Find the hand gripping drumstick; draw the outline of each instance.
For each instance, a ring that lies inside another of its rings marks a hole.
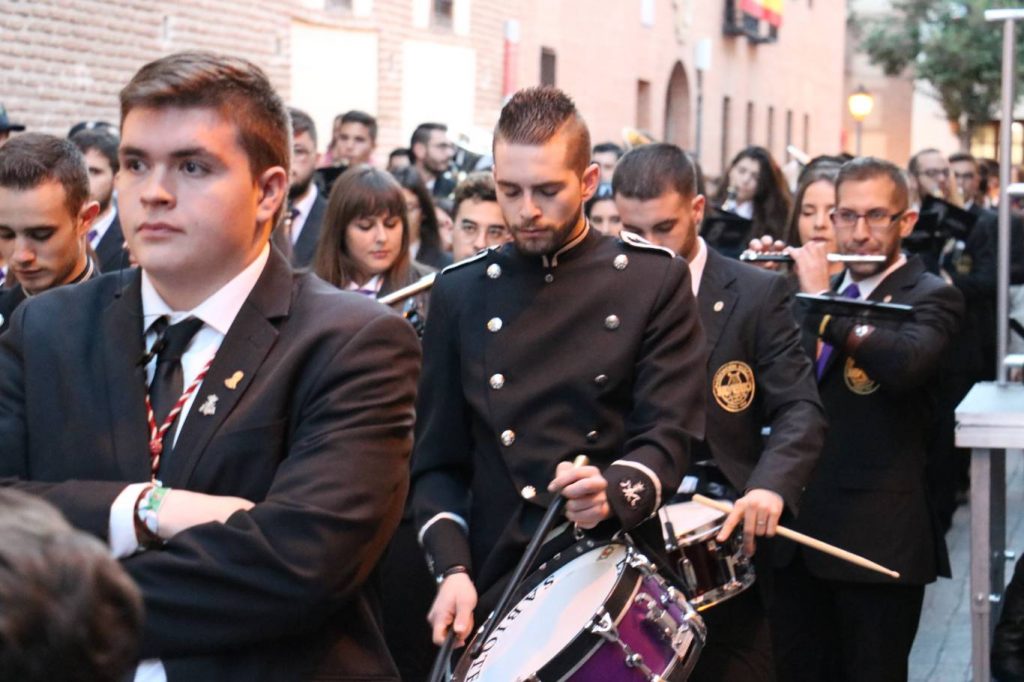
[[[469,656],[474,659],[479,656],[488,638],[509,606],[512,596],[531,568],[547,535],[555,525],[566,503],[565,499],[559,490],[552,500],[497,604],[486,620],[469,652]],[[573,462],[574,467],[586,466],[590,460],[584,455],[578,455]]]
[[[840,559],[883,574],[898,580],[901,574],[853,553],[822,541],[779,525],[775,530],[778,535]],[[694,494],[692,500],[727,514],[732,511],[732,505],[730,504],[708,498],[699,494]]]

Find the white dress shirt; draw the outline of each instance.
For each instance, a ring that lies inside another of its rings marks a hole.
[[[383,284],[383,278],[379,275],[375,275],[364,284],[360,285],[353,281],[350,281],[346,287],[346,290],[361,293],[372,292],[379,293]]]
[[[227,333],[263,271],[269,258],[269,245],[265,245],[262,251],[253,262],[220,289],[190,311],[174,311],[161,297],[143,269],[141,277],[142,325],[147,350],[152,348],[158,335],[150,329],[155,320],[163,316],[168,316],[172,325],[189,317],[200,319],[204,324],[191,340],[181,358],[184,386],[188,387],[215,355]],[[149,482],[130,484],[118,496],[112,504],[109,525],[109,542],[111,553],[118,559],[139,551],[134,524],[136,501]],[[141,662],[136,671],[135,682],[166,682],[166,672],[159,659],[150,659]],[[198,388],[185,404],[174,426],[172,445],[177,439],[198,392]],[[156,364],[155,358],[146,366],[147,384],[152,381]]]
[[[702,237],[698,237],[698,251],[695,257],[688,263],[691,277],[692,291],[695,298],[698,294],[703,272],[707,261],[708,253],[706,244]]]
[[[291,241],[293,245],[297,242],[307,220],[313,206],[318,196],[318,188],[315,183],[311,183],[310,188],[305,197],[294,203],[292,207],[297,213],[292,220],[290,228]]]
[[[90,246],[95,250],[116,217],[117,215],[117,207],[115,203],[111,202],[108,212],[104,215],[97,218],[93,223],[90,229],[94,233],[94,237],[90,242]]]

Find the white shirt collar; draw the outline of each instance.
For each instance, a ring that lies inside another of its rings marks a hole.
[[[590,230],[590,224],[588,219],[584,219],[584,227],[580,234],[575,237],[565,244],[551,256],[543,255],[542,260],[544,267],[548,267],[553,268],[558,266],[558,257],[579,245],[586,237]]]
[[[380,275],[376,275],[362,285],[359,285],[352,281],[346,286],[346,291],[368,291],[379,292],[384,281]]]
[[[141,291],[143,318],[143,334],[147,331],[155,319],[165,315],[171,317],[171,323],[175,323],[188,317],[196,317],[222,335],[226,335],[242,306],[255,286],[267,263],[270,251],[267,243],[256,259],[220,289],[190,311],[174,311],[158,293],[144,270],[142,271]]]
[[[307,191],[306,196],[293,204],[291,207],[299,212],[291,222],[291,238],[293,246],[297,242],[314,203],[317,199],[319,190],[316,184],[311,182],[309,191]]]
[[[855,282],[851,277],[848,269],[844,272],[844,276],[841,285],[837,291],[841,293],[851,284],[856,283],[860,293],[859,300],[867,300],[881,282],[894,271],[906,264],[907,260],[906,255],[901,252],[898,259],[884,271]]]
[[[703,273],[707,260],[708,255],[706,244],[702,237],[698,237],[698,252],[689,265],[693,295],[696,297],[698,294]]]
[[[100,217],[94,221],[90,229],[95,232],[94,238],[90,241],[90,245],[95,249],[117,216],[117,205],[112,201],[106,215]]]

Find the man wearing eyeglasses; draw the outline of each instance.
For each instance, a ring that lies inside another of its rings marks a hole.
[[[853,264],[830,281],[824,245],[814,242],[789,251],[796,262],[800,285],[803,292],[913,306],[912,315],[896,321],[805,313],[802,322],[805,347],[815,359],[819,390],[830,424],[817,469],[802,498],[802,511],[795,528],[880,563],[900,573],[895,580],[784,541],[778,546],[775,608],[772,622],[780,680],[864,679],[907,680],[907,661],[918,626],[925,586],[949,571],[947,551],[926,491],[925,466],[935,419],[934,402],[940,364],[963,316],[963,297],[957,289],[927,271],[919,257],[906,257],[900,243],[912,231],[918,214],[910,205],[907,181],[898,166],[873,158],[858,158],[843,165],[836,182],[836,205],[832,217],[840,253],[885,257],[881,262]]]

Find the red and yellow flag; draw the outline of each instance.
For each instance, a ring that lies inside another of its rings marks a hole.
[[[784,0],[759,0],[762,7],[762,13],[761,18],[765,19],[769,24],[777,28],[781,26]]]

